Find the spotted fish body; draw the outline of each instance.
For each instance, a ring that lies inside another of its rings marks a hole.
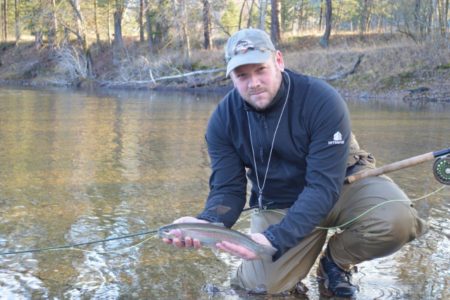
[[[265,256],[272,256],[277,251],[274,247],[260,244],[255,241],[248,236],[238,231],[226,228],[222,225],[210,223],[178,223],[176,224],[170,224],[159,228],[158,233],[159,237],[171,239],[176,238],[184,239],[186,237],[190,237],[199,240],[202,245],[208,247],[215,248],[215,245],[220,242],[225,241],[242,246],[256,253],[260,257]]]

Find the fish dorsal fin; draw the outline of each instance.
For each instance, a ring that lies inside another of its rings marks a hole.
[[[209,224],[214,225],[216,226],[225,228],[225,225],[223,223],[219,222],[213,222]]]

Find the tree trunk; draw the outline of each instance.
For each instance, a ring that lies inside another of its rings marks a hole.
[[[241,26],[242,24],[242,20],[244,8],[245,4],[246,6],[247,0],[244,0],[241,7],[239,17],[238,26],[238,30],[239,30],[243,27]]]
[[[304,0],[300,0],[295,7],[296,14],[295,15],[295,24],[296,24],[293,29],[294,33],[298,35],[300,31],[302,28],[303,19],[304,9]]]
[[[174,42],[177,48],[181,51],[181,50],[183,47],[183,38],[182,27],[180,23],[182,23],[178,6],[178,0],[172,0],[172,6],[175,25],[176,33],[178,36]],[[183,0],[179,0],[181,1]]]
[[[111,44],[111,27],[110,29],[111,21],[110,17],[111,15],[111,5],[110,1],[112,0],[108,0],[107,3],[107,31],[108,39],[107,37],[108,43],[110,46]]]
[[[94,10],[94,23],[96,39],[97,44],[100,44],[100,37],[98,25],[97,7],[97,0],[93,0]]]
[[[267,0],[260,0],[260,4],[259,19],[259,24],[258,28],[262,30],[265,30],[265,23],[267,7]]]
[[[253,27],[252,26],[252,17],[253,9],[255,1],[256,0],[252,0],[249,10],[249,11],[248,15],[249,14],[247,22],[247,28]]]
[[[274,44],[278,46],[278,45],[281,41],[280,24],[280,10],[281,4],[279,0],[271,0],[271,9],[272,7],[271,14],[271,38]]]
[[[87,49],[87,41],[85,25],[83,16],[81,12],[79,0],[69,0],[74,12],[75,20],[77,28],[76,29],[77,38],[80,44],[82,45],[83,49]]]
[[[326,20],[325,18],[326,26],[325,31],[320,41],[320,45],[325,48],[327,48],[329,44],[329,38],[331,33],[332,23],[332,1],[330,0],[326,0]]]
[[[21,35],[20,15],[20,0],[16,0],[14,1],[15,13],[15,40],[16,44],[19,42]]]
[[[447,16],[448,0],[438,0],[437,3],[438,16],[439,26],[439,30],[442,37],[445,38],[448,25]]]
[[[92,69],[93,71],[92,64],[93,66],[92,59],[88,45],[86,30],[84,19],[81,11],[80,6],[79,0],[69,0],[70,3],[74,11],[77,27],[77,37],[82,47],[86,60],[87,77],[91,77],[93,76]]]
[[[32,33],[34,36],[34,47],[37,49],[41,48],[41,47],[43,43],[43,34],[42,32],[43,24],[40,17],[42,15],[43,9],[42,2],[37,3],[37,7],[33,9],[32,20],[33,18],[33,26]]]
[[[151,12],[149,6],[149,0],[145,0],[145,5],[147,8],[145,12],[146,25],[147,39],[148,44],[150,51],[153,51],[153,38],[152,31],[153,33],[152,26],[152,21]]]
[[[51,46],[56,47],[57,43],[57,32],[58,24],[56,16],[56,4],[55,0],[50,0],[51,7],[50,12],[48,23],[48,42]]]
[[[7,30],[8,25],[7,18],[7,0],[3,0],[2,7],[3,22],[2,23],[2,30],[3,40],[6,41],[7,41],[8,37]]]
[[[367,30],[368,26],[369,17],[370,13],[370,4],[371,0],[360,0],[360,36],[362,37]]]
[[[334,7],[336,8],[334,15],[333,13],[332,16],[332,23],[335,25],[331,27],[335,27],[334,28],[335,35],[337,33],[340,25],[341,19],[340,20],[341,12],[341,5],[338,5]]]
[[[144,30],[145,32],[144,25],[144,9],[145,11],[144,4],[144,0],[139,0],[139,19],[138,21],[139,25],[140,41],[141,43],[145,41]]]
[[[154,40],[154,45],[160,45],[169,38],[167,35],[169,31],[169,28],[167,22],[164,22],[164,16],[163,18],[164,11],[167,11],[169,6],[168,0],[158,0],[157,4],[158,8],[158,15],[155,16],[155,20],[154,24],[155,24]]]
[[[427,20],[426,32],[429,36],[431,34],[432,30],[433,16],[434,8],[433,4],[433,0],[429,0],[429,7],[428,11]]]
[[[113,15],[114,19],[114,41],[113,43],[116,50],[121,50],[123,47],[122,29],[121,25],[123,14],[124,8],[120,2],[119,4],[120,0],[116,0],[116,8]]]
[[[444,20],[448,20],[449,3],[449,0],[445,0],[444,13]],[[448,21],[446,21],[445,24],[445,37],[447,37],[447,34],[449,26]]]
[[[203,0],[203,20],[204,40],[204,49],[210,49],[212,48],[211,27],[211,18],[210,5],[209,0]]]
[[[421,0],[415,0],[414,13],[414,29],[417,35],[418,33],[422,34],[422,30],[421,21],[420,15],[421,5]]]
[[[318,30],[320,31],[322,30],[322,26],[323,10],[323,0],[321,0],[320,5],[319,17]]]
[[[186,63],[190,62],[191,53],[190,40],[187,28],[188,26],[188,18],[187,13],[186,4],[185,0],[181,0],[182,16],[182,25],[181,23],[184,46],[184,58]]]

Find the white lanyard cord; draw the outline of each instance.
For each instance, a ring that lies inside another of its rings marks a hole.
[[[260,185],[258,171],[255,154],[252,136],[252,132],[250,124],[250,120],[248,111],[246,111],[249,131],[251,148],[252,152],[256,178],[258,189],[259,194],[258,195],[258,203],[259,209],[264,209],[262,204],[263,200],[263,191],[265,186],[269,168],[270,164],[276,136],[283,114],[288,101],[290,90],[290,85],[291,83],[289,75],[285,73],[287,75],[288,85],[286,97],[281,113],[276,126],[272,140],[266,168],[265,173],[263,180],[262,186]]]

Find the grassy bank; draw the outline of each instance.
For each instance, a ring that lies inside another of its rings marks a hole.
[[[158,54],[152,54],[147,45],[130,41],[120,53],[114,53],[111,46],[104,44],[95,44],[90,47],[90,54],[92,65],[89,69],[86,57],[75,45],[64,45],[56,49],[45,46],[37,49],[32,42],[0,44],[0,80],[4,82],[36,86],[97,86],[135,88],[217,88],[230,86],[230,82],[224,76],[223,69],[224,65],[222,47],[211,51],[193,50],[189,58],[184,58],[180,51],[169,49],[161,49]],[[435,99],[450,101],[450,42],[441,39],[438,41],[418,43],[399,35],[376,34],[368,35],[363,39],[356,35],[342,35],[332,36],[330,48],[324,49],[319,46],[317,36],[309,36],[286,38],[280,48],[284,54],[286,64],[288,68],[307,74],[323,78],[341,90],[356,94],[385,95],[390,93],[419,94]]]

